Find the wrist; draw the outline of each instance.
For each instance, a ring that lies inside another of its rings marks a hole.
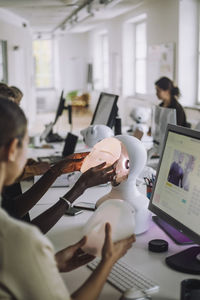
[[[101,261],[109,265],[114,265],[118,259],[118,257],[116,257],[115,253],[109,251],[105,251],[107,252],[103,254],[102,257]]]
[[[102,258],[99,265],[103,266],[101,267],[106,267],[106,269],[110,271],[115,263],[115,262],[110,256],[109,258],[107,257],[108,258],[103,257]]]
[[[73,203],[64,196],[62,197],[60,197],[59,200],[64,202],[66,204],[66,208],[69,209],[71,208],[72,204]]]

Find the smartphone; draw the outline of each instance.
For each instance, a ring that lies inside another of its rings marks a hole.
[[[68,209],[65,213],[67,215],[74,216],[79,214],[83,212],[83,210],[78,208],[72,207]]]
[[[85,202],[80,202],[76,204],[75,203],[74,207],[83,209],[90,210],[94,211],[96,208],[96,207],[95,203]]]

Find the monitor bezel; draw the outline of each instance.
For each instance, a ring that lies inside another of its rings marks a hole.
[[[192,138],[199,139],[200,141],[200,132],[187,128],[180,126],[168,124],[165,134],[163,146],[161,155],[159,160],[156,177],[154,186],[152,192],[148,209],[159,217],[177,229],[177,230],[186,235],[192,240],[198,244],[200,244],[200,235],[193,231],[183,224],[156,206],[152,203],[157,182],[157,179],[159,175],[160,169],[165,148],[167,139],[169,132],[173,132],[179,134],[191,137]]]
[[[56,112],[55,119],[53,123],[55,125],[60,115],[62,115],[62,113],[65,107],[65,98],[63,96],[64,94],[64,90],[62,90],[61,95],[59,100],[59,104],[58,104]]]
[[[113,119],[114,121],[114,119],[117,115],[117,101],[119,97],[118,95],[102,92],[101,92],[99,97],[98,102],[95,109],[92,120],[90,124],[91,125],[97,125],[95,124],[94,123],[95,119],[98,112],[98,109],[101,102],[101,99],[105,96],[109,96],[107,97],[111,96],[113,97],[114,95],[114,99],[111,111],[110,110],[110,114],[106,124],[102,124],[105,125],[112,128],[112,127],[114,124]]]

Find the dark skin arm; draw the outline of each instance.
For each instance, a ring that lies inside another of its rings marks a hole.
[[[15,207],[16,215],[16,217],[20,218],[24,216],[41,198],[46,192],[54,182],[61,174],[75,171],[79,171],[82,164],[83,160],[88,153],[84,153],[80,154],[75,154],[71,155],[60,161],[49,169],[30,189],[25,192],[26,193],[21,194],[13,199]],[[81,157],[82,154],[82,159]]]
[[[72,203],[80,196],[82,195],[87,188],[106,183],[109,181],[112,181],[115,175],[115,171],[116,163],[111,166],[104,168],[106,163],[101,164],[101,165],[94,167],[90,169],[84,173],[82,175],[75,184],[70,191],[66,193],[63,197]],[[63,215],[67,209],[68,205],[65,201],[61,199],[54,205],[30,222],[39,227],[42,232],[45,233],[52,228]]]

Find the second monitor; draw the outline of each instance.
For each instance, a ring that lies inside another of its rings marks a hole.
[[[91,125],[102,124],[107,126],[111,128],[113,127],[115,123],[115,119],[117,115],[118,109],[117,105],[118,95],[111,94],[102,92],[100,95],[94,114],[91,123]]]

